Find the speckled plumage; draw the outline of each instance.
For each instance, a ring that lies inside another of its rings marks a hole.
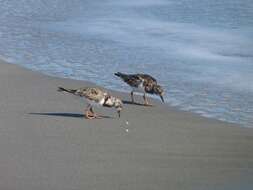
[[[156,94],[160,96],[163,102],[163,96],[164,92],[162,87],[159,84],[158,86],[157,80],[153,77],[147,74],[126,74],[118,72],[114,74],[119,77],[126,83],[130,86],[132,87],[131,95],[132,99],[133,102],[133,92],[143,92],[144,94],[143,99],[144,97],[145,104],[149,105],[148,104],[145,94],[146,93],[152,94]]]
[[[61,87],[58,87],[58,91],[62,92],[62,91],[70,93],[75,95],[78,96],[86,98],[88,102],[87,110],[89,110],[89,112],[88,114],[86,110],[86,117],[90,119],[89,115],[94,115],[94,111],[92,110],[92,106],[96,104],[97,105],[108,107],[115,107],[118,111],[120,117],[120,112],[122,108],[123,103],[122,102],[120,99],[112,96],[105,91],[97,87],[86,87],[75,89],[69,89]]]

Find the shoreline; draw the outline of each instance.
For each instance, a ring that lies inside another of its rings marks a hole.
[[[185,110],[179,106],[175,106],[170,104],[167,102],[164,104],[161,103],[159,98],[151,97],[153,96],[148,95],[148,99],[153,100],[151,101],[156,103],[154,104],[161,104],[160,106],[166,107],[171,110],[178,112],[186,113],[191,114],[196,117],[202,117],[206,119],[216,120],[217,121],[226,123],[230,125],[230,126],[237,127],[250,128],[252,127],[241,125],[243,124],[228,121],[224,119],[218,119],[212,116],[206,116],[203,114],[195,112],[189,110]],[[100,85],[89,81],[72,78],[64,77],[54,76],[50,74],[38,71],[39,70],[34,70],[30,68],[23,66],[19,64],[12,63],[5,60],[3,56],[2,58],[0,55],[0,63],[10,64],[15,65],[15,66],[20,68],[21,69],[30,70],[28,71],[34,72],[38,74],[57,79],[70,80],[79,81],[77,82],[82,82],[85,84],[94,85],[100,87],[101,87]],[[117,90],[104,87],[102,87],[102,88],[109,92],[113,92],[113,93],[122,95],[127,96],[130,94],[124,91],[119,91]],[[143,101],[140,94],[135,94],[135,95],[140,103]]]
[[[194,113],[179,110],[168,105],[161,104],[159,100],[150,99],[155,106],[151,108],[137,105],[125,104],[122,113],[122,117],[118,119],[115,110],[106,108],[95,108],[96,112],[108,117],[107,118],[90,121],[83,118],[83,111],[85,104],[72,96],[57,92],[57,86],[76,88],[93,84],[88,82],[48,76],[35,71],[28,70],[20,66],[0,61],[0,148],[1,152],[0,161],[0,189],[24,190],[37,189],[61,190],[101,189],[105,190],[120,189],[139,189],[152,189],[165,190],[169,189],[216,190],[237,190],[242,189],[249,190],[253,188],[253,129],[244,127],[210,118],[206,118]],[[130,99],[129,95],[125,93],[107,90],[126,101]],[[142,102],[142,98],[136,95],[136,100]]]

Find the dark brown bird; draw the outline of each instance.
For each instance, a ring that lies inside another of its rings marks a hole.
[[[146,94],[146,93],[150,94],[154,94],[159,95],[163,103],[164,101],[164,97],[163,99],[164,92],[163,88],[159,85],[157,83],[156,79],[151,76],[147,74],[126,74],[118,72],[114,74],[119,77],[126,83],[130,86],[132,87],[131,96],[132,101],[134,104],[134,98],[133,96],[134,92],[139,92],[143,93],[144,104],[147,105],[152,105],[147,101]]]
[[[96,105],[108,107],[112,107],[116,108],[116,109],[120,118],[120,113],[123,107],[123,105],[122,101],[118,98],[114,97],[110,95],[105,91],[99,88],[95,87],[87,87],[76,89],[69,89],[61,87],[58,87],[58,91],[63,92],[67,92],[73,94],[77,96],[84,97],[88,102],[87,108],[85,110],[85,114],[84,114],[87,119],[102,118],[96,114],[93,110],[93,106]]]

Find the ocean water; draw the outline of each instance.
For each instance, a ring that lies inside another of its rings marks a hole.
[[[20,0],[0,0],[0,56],[20,65],[51,75],[91,81],[106,87],[123,91],[129,91],[128,87],[115,77],[113,73],[118,71],[130,73],[142,72],[151,74],[163,85],[166,91],[166,102],[183,110],[188,110],[205,116],[236,123],[246,127],[253,127],[253,4],[252,0],[154,0]]]

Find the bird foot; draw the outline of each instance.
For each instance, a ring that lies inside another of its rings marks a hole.
[[[94,114],[92,112],[88,111],[86,111],[84,115],[85,118],[88,119],[95,119],[96,118]]]
[[[84,117],[87,119],[102,119],[102,117],[97,114],[90,111],[86,111]]]

